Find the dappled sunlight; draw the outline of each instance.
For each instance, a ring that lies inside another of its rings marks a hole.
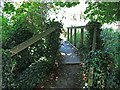
[[[65,55],[65,53],[63,52],[61,52],[61,55]]]
[[[68,63],[66,64],[71,63],[69,64],[74,63],[72,64],[76,63],[80,63],[81,61],[80,62],[80,57],[78,56],[77,55],[74,51],[75,48],[73,46],[72,49],[70,43],[63,41],[65,42],[61,42],[61,45],[62,43],[60,50],[62,56],[63,54],[64,59],[62,63],[65,63],[63,64]]]
[[[71,53],[66,54],[69,56],[73,54]]]
[[[74,49],[74,48],[75,47],[71,48]]]
[[[66,45],[71,45],[69,43]]]

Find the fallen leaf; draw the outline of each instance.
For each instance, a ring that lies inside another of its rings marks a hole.
[[[58,79],[58,77],[55,78]]]
[[[41,86],[41,88],[44,88],[44,86]]]
[[[49,88],[53,88],[55,87],[51,87]]]
[[[53,78],[50,78],[50,80],[53,80]]]
[[[59,80],[57,79],[56,77],[55,81]]]

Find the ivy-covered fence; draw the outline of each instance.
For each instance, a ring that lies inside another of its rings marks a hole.
[[[46,25],[46,30],[43,31],[45,31],[49,30],[50,26],[51,27],[57,26],[58,28],[54,31],[48,35],[36,42],[20,52],[15,55],[11,57],[11,53],[9,49],[7,49],[7,45],[9,48],[9,44],[11,44],[11,42],[4,43],[2,51],[2,65],[3,71],[2,70],[3,77],[3,81],[2,79],[3,85],[3,89],[9,88],[8,89],[20,88],[24,89],[25,88],[32,88],[44,80],[44,79],[50,72],[56,68],[55,62],[59,61],[60,59],[60,54],[59,50],[60,46],[60,38],[59,38],[61,31],[62,26],[59,22],[55,22],[53,21]],[[26,37],[30,37],[34,36],[31,34],[33,33],[29,34],[30,31],[24,29],[14,32],[13,37],[9,38],[12,39],[9,41],[14,41],[14,45],[17,45],[21,43],[26,39],[27,40],[28,38]],[[23,35],[21,36],[19,37],[19,35]],[[18,37],[16,37],[17,35]],[[25,33],[26,32],[28,33]]]
[[[89,50],[92,50],[93,43],[95,28],[96,30],[96,49],[98,50],[103,48],[103,42],[101,37],[100,36],[102,29],[101,28],[102,24],[96,21],[90,21],[92,22],[88,22],[88,24],[86,26],[87,32],[88,30],[87,40],[89,48]]]
[[[120,86],[119,74],[118,69],[118,65],[115,59],[115,58],[117,55],[117,54],[109,50],[109,49],[110,48],[103,46],[107,43],[102,41],[104,40],[105,41],[103,37],[105,37],[103,33],[101,36],[101,31],[103,30],[99,27],[101,27],[101,24],[100,23],[91,21],[87,25],[87,29],[89,33],[88,34],[88,46],[90,51],[87,56],[83,61],[84,62],[83,69],[84,69],[83,72],[85,74],[86,80],[85,78],[85,83],[87,83],[90,89],[91,87],[94,88],[119,88]],[[95,29],[96,31],[96,36],[95,33]],[[110,41],[112,39],[111,37]],[[93,48],[94,47],[96,48]]]
[[[92,52],[94,51],[89,52],[88,56],[84,59],[84,68],[83,66],[84,71],[83,73],[85,74],[87,78],[86,79],[86,84],[88,81],[88,77],[90,77],[88,71],[89,73],[90,67],[94,67],[93,70],[94,71],[93,74],[93,78],[92,87],[95,88],[119,88],[119,84],[118,73],[116,64],[114,60],[113,54],[109,52],[107,51],[109,50],[105,50],[103,51],[99,50],[95,52]]]

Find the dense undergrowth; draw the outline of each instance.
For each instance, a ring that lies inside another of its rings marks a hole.
[[[62,24],[53,20],[47,20],[45,16],[46,12],[46,4],[38,3],[35,2],[31,3],[26,3],[24,2],[16,11],[14,7],[12,4],[8,3],[4,4],[6,5],[4,9],[3,9],[8,15],[8,16],[12,15],[12,17],[10,19],[6,17],[2,16],[2,39],[3,37],[2,42],[2,75],[2,88],[5,89],[11,89],[20,88],[22,89],[27,88],[31,89],[44,80],[46,76],[50,74],[51,71],[57,68],[55,62],[57,62],[62,59],[59,51],[60,47],[60,37],[59,39],[60,34],[62,31]],[[11,57],[11,53],[10,49],[11,49],[35,35],[49,29],[50,28],[55,26],[58,26],[58,29],[57,29],[45,37],[21,51],[15,55]],[[43,7],[45,7],[41,9],[39,6]],[[16,13],[13,15],[12,11]],[[9,12],[9,8],[13,8],[10,10]],[[23,10],[21,12],[21,9],[25,9]],[[27,7],[27,12],[26,10]],[[41,18],[40,16],[41,14]]]
[[[93,67],[94,72],[93,77],[93,88],[119,88],[120,83],[119,79],[118,64],[118,31],[116,30],[111,29],[113,28],[102,28],[102,30],[100,34],[101,39],[102,43],[100,43],[102,47],[100,48],[102,49],[98,48],[97,49],[96,51],[91,51],[90,48],[90,44],[88,42],[88,32],[85,31],[84,34],[86,34],[84,38],[84,45],[81,49],[80,46],[80,42],[78,46],[77,44],[77,48],[79,48],[78,54],[79,53],[81,55],[83,63],[82,62],[83,78],[82,76],[83,80],[82,85],[87,87],[83,87],[86,88],[87,88],[88,83],[89,73],[90,67]],[[77,39],[80,40],[80,36],[78,34],[80,33],[77,33]],[[92,33],[91,35],[93,35]],[[91,41],[92,43],[92,40]]]
[[[6,52],[6,50],[8,50],[7,45],[10,45],[11,43],[10,41],[14,41],[14,37],[10,38],[13,39],[6,43],[5,43],[6,45],[5,46],[3,42],[3,55],[2,59],[3,71],[3,88],[32,88],[39,83],[42,82],[46,75],[47,76],[50,72],[50,71],[55,69],[56,67],[55,62],[58,62],[60,59],[60,54],[59,50],[60,46],[60,40],[59,36],[61,32],[61,30],[59,29],[53,32],[49,35],[43,39],[39,41],[27,48],[15,55],[11,57],[7,54],[10,54],[10,51]],[[22,40],[26,38],[24,37],[29,37],[30,34],[28,33],[25,35],[24,33],[23,37],[19,37],[19,39],[16,39],[16,42],[17,43],[17,40],[19,43],[21,39]],[[52,24],[48,25],[49,29],[54,23],[53,21]],[[11,77],[11,79],[9,79],[9,74]],[[14,35],[17,35],[15,32]],[[56,35],[56,38],[52,38],[55,37]],[[19,32],[17,33],[22,33],[20,32]],[[58,24],[60,25],[59,22]],[[12,81],[13,79],[13,83]],[[26,39],[27,41],[27,38]]]
[[[3,16],[2,17],[2,69],[3,67],[2,75],[3,79],[2,81],[3,85],[3,89],[26,88],[32,88],[38,84],[43,81],[46,76],[49,75],[50,71],[56,69],[55,61],[56,62],[57,62],[62,59],[61,58],[59,50],[60,48],[60,38],[59,38],[61,31],[62,26],[61,23],[49,20],[46,16],[49,9],[48,5],[44,3],[31,2],[23,2],[23,3],[19,8],[15,9],[15,8],[10,2],[5,4],[5,8],[3,8],[4,13],[10,17],[12,18],[7,18]],[[84,79],[83,86],[84,84],[85,86],[88,81],[88,75],[90,68],[91,66],[94,72],[93,75],[93,88],[119,88],[120,86],[119,72],[117,71],[118,65],[118,36],[118,32],[110,28],[111,29],[105,28],[107,29],[101,29],[101,24],[99,23],[94,22],[90,22],[88,26],[87,31],[84,32],[84,44],[82,48],[80,47],[80,43],[77,43],[77,47],[81,50],[79,52],[82,58],[83,64],[82,66]],[[13,48],[23,42],[27,40],[33,36],[46,30],[52,27],[56,26],[56,25],[60,28],[56,30],[47,36],[43,38],[37,42],[11,57],[11,54],[10,49]],[[91,51],[92,49],[93,34],[95,26],[97,28],[98,32],[97,31],[96,51]],[[80,42],[80,33],[77,33],[77,42]],[[74,37],[73,40],[74,42]]]

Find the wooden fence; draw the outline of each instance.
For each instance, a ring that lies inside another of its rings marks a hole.
[[[77,28],[80,28],[81,30],[81,37],[80,41],[81,39],[80,43],[81,47],[83,46],[84,34],[84,29],[87,27],[85,26],[79,26],[75,27],[69,27],[67,28],[68,32],[67,33],[68,37],[67,35],[68,42],[69,40],[72,44],[72,31],[74,28],[74,46],[76,46],[76,32]],[[93,79],[94,67],[90,67],[89,73],[87,74],[89,74],[88,77],[88,86],[91,87],[93,86]],[[96,33],[97,29],[95,28],[94,34],[93,37],[92,50],[95,51],[96,47]]]
[[[11,52],[11,56],[13,56],[19,52],[23,50],[29,46],[40,40],[42,38],[46,36],[57,29],[59,27],[55,26],[50,28],[49,29],[44,31],[39,34],[36,35],[22,43],[16,46],[10,50]]]
[[[71,42],[71,43],[75,45],[73,46],[76,46],[76,42],[77,40],[76,37],[77,39],[76,32],[78,28],[81,29],[81,37],[80,42],[81,48],[83,46],[84,34],[84,28],[87,26],[78,26],[76,27],[67,27],[67,40]],[[72,42],[72,32],[74,29],[74,42]]]

